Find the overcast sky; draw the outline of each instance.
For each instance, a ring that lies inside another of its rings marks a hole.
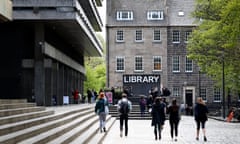
[[[102,33],[104,40],[105,38],[105,29],[106,17],[105,19],[106,15],[105,17],[106,13],[106,0],[103,0],[102,4],[103,6],[102,7],[98,7],[99,13],[101,17],[103,24],[103,28],[101,33]]]

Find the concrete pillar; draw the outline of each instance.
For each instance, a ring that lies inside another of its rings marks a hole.
[[[65,81],[64,77],[65,79],[64,74],[64,65],[58,64],[59,65],[57,83],[58,83],[57,94],[57,101],[59,105],[63,105],[64,88],[64,79]]]
[[[41,106],[44,105],[45,105],[45,77],[44,60],[44,56],[43,52],[44,46],[44,25],[42,24],[37,24],[39,23],[35,24],[35,37],[34,54],[34,59],[35,63],[34,64],[34,92],[37,105]]]
[[[45,65],[44,63],[45,69],[45,106],[50,106],[52,105],[53,91],[53,75],[52,64],[52,60],[50,59],[45,59]]]

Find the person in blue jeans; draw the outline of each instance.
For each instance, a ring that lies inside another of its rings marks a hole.
[[[101,133],[103,131],[106,132],[105,123],[106,125],[106,114],[107,116],[105,109],[106,106],[108,106],[108,104],[105,97],[105,95],[102,91],[102,93],[100,93],[99,98],[96,103],[95,108],[95,113],[99,115],[99,120],[100,125],[99,127]]]

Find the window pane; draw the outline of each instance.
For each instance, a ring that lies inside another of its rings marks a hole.
[[[123,30],[118,30],[116,36],[116,40],[119,41],[124,41],[123,36]]]
[[[116,70],[119,71],[124,71],[124,57],[117,57],[117,58],[116,62],[117,60],[116,66]]]
[[[187,55],[186,58],[185,65],[186,63],[185,67],[185,71],[188,72],[192,72],[193,70],[193,61],[191,59],[187,58]]]
[[[185,33],[185,37],[184,41],[187,42],[188,42],[190,34],[191,34],[191,31],[186,31]]]
[[[154,70],[161,70],[161,57],[159,56],[154,56],[153,59],[154,66]]]
[[[173,31],[172,35],[172,39],[173,43],[180,43],[180,32],[178,31]]]
[[[173,96],[178,97],[180,96],[180,91],[179,87],[173,87]]]
[[[216,102],[220,102],[221,100],[221,95],[220,88],[214,88],[214,101]]]
[[[141,41],[142,39],[142,30],[136,30],[136,41]]]
[[[135,59],[135,70],[138,71],[140,70],[141,72],[143,69],[143,61],[141,56],[136,56]]]
[[[180,60],[179,56],[173,56],[172,63],[173,61],[172,65],[173,69],[173,72],[180,72]]]
[[[161,39],[161,34],[160,30],[154,30],[154,41],[160,41]]]
[[[206,94],[206,88],[201,88],[200,91],[200,98],[201,96],[203,100],[206,101],[207,100],[206,97],[207,92]]]

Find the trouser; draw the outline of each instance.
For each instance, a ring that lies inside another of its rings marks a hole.
[[[161,128],[162,124],[160,123],[156,123],[154,126],[154,132],[156,140],[157,138],[157,132],[158,130],[159,138],[160,140],[161,138]]]
[[[105,112],[101,112],[99,115],[100,129],[101,131],[105,126],[106,116]]]
[[[125,121],[125,136],[129,135],[128,134],[128,115],[122,115],[124,114],[120,115],[120,130],[122,133],[123,129],[123,124]]]
[[[172,120],[168,121],[170,122],[170,128],[171,136],[173,139],[173,134],[175,130],[175,135],[177,138],[178,134],[178,125],[179,121],[177,120]]]

